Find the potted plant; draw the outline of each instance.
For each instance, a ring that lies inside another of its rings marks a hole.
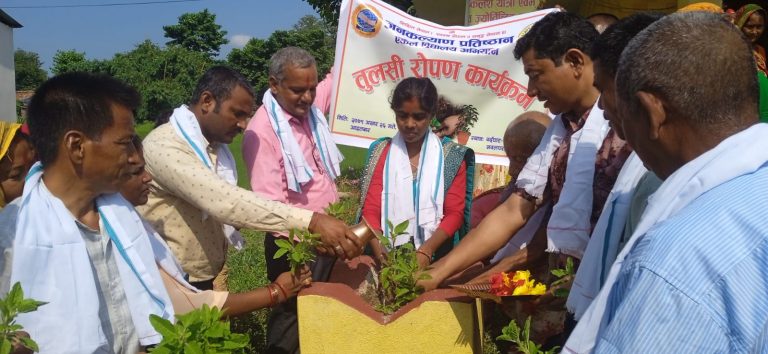
[[[150,322],[157,332],[163,336],[162,341],[155,347],[150,349],[150,353],[157,354],[188,353],[220,353],[224,354],[245,353],[250,341],[248,334],[239,334],[230,332],[230,322],[222,319],[223,312],[216,307],[210,307],[204,304],[202,307],[185,314],[176,316],[177,320],[175,324],[170,321],[155,315],[150,315]]]
[[[439,289],[424,293],[415,283],[427,276],[420,272],[414,246],[410,242],[394,248],[394,240],[405,232],[408,225],[407,221],[394,226],[388,221],[390,235],[379,236],[382,244],[388,245],[389,251],[381,265],[366,255],[344,262],[337,262],[327,283],[317,282],[299,293],[298,308],[300,343],[302,353],[358,353],[365,352],[388,353],[474,353],[480,346],[478,321],[473,300],[452,289]]]
[[[472,105],[463,105],[460,109],[461,113],[459,123],[457,127],[457,139],[459,144],[466,145],[471,135],[470,130],[478,120],[479,116],[477,109]]]

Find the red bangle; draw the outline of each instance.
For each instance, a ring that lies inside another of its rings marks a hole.
[[[430,261],[432,260],[432,256],[420,250],[416,250],[416,254],[417,253],[421,254],[427,257]]]
[[[275,282],[274,284],[277,286],[284,296],[285,300],[289,299],[286,292],[280,284]]]

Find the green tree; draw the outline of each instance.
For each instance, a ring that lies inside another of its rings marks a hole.
[[[236,48],[231,51],[227,58],[230,65],[241,72],[251,83],[256,93],[257,104],[261,104],[261,96],[268,86],[269,59],[279,49],[290,46],[300,47],[311,53],[316,58],[318,73],[321,80],[333,65],[334,55],[334,38],[330,35],[324,22],[312,16],[305,16],[289,31],[276,31],[265,40],[253,38],[241,49]]]
[[[227,31],[221,30],[221,26],[215,22],[216,15],[206,9],[202,11],[194,13],[185,13],[178,18],[179,22],[175,25],[164,26],[165,37],[171,39],[166,44],[170,46],[177,45],[192,51],[205,53],[211,57],[218,55],[221,46],[228,43],[226,37]]]
[[[18,49],[14,53],[15,78],[16,90],[34,90],[47,79],[47,73],[42,67],[42,62],[37,53]]]
[[[142,103],[137,112],[137,120],[143,121],[153,119],[156,115],[176,107],[185,102],[189,99],[199,77],[215,63],[207,54],[190,50],[179,46],[170,46],[164,49],[146,39],[130,52],[118,54],[111,60],[112,75],[136,88],[142,96]]]
[[[342,0],[304,0],[315,9],[323,20],[333,26],[337,26],[340,13],[340,7]],[[384,0],[388,3],[403,11],[415,16],[415,12],[412,0]]]
[[[87,59],[84,52],[79,52],[73,49],[71,50],[58,50],[53,57],[53,64],[50,71],[55,75],[59,75],[68,72],[79,71],[99,73],[111,73],[110,60],[91,60]]]

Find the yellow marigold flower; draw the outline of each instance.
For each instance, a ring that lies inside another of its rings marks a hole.
[[[541,283],[537,284],[536,284],[529,294],[530,295],[541,295],[545,294],[546,290],[546,285]]]
[[[522,280],[527,282],[530,278],[530,271],[526,270],[522,271],[516,271],[513,277],[512,281],[515,282]]]

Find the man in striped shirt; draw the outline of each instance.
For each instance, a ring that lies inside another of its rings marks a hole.
[[[614,264],[603,288],[563,348],[565,353],[741,353],[754,349],[768,317],[768,223],[762,207],[768,199],[768,144],[768,125],[758,123],[758,91],[755,68],[748,45],[734,27],[716,15],[698,12],[670,15],[658,21],[636,36],[622,55],[616,80],[619,115],[627,139],[648,168],[665,181],[656,193],[652,196],[637,228]]]

